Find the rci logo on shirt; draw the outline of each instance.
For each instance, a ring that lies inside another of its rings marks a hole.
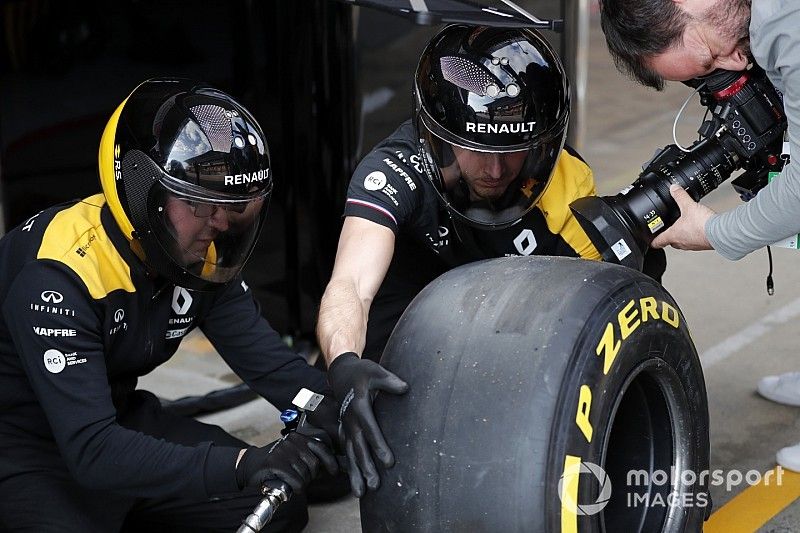
[[[380,171],[374,171],[367,175],[364,181],[364,185],[367,190],[374,191],[382,189],[386,185],[387,181],[386,175]]]
[[[47,370],[52,373],[56,374],[62,372],[66,365],[66,361],[62,352],[54,349],[50,349],[44,352],[44,363]]]
[[[172,310],[178,315],[185,315],[191,306],[193,301],[192,297],[188,290],[182,287],[178,287],[176,286],[173,293],[172,304]]]

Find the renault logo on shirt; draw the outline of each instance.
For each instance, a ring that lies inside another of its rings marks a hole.
[[[178,287],[176,286],[173,293],[172,304],[172,310],[178,315],[185,315],[191,306],[193,301],[192,297],[188,290],[182,287]]]
[[[63,302],[63,296],[58,292],[50,290],[41,292],[41,299],[46,302],[51,303],[57,304]]]

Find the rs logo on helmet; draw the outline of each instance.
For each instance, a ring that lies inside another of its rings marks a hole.
[[[118,181],[122,179],[121,172],[121,163],[119,159],[121,149],[119,144],[116,144],[114,151],[114,172],[115,180]]]

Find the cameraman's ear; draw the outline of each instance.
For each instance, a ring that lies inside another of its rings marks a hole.
[[[737,47],[732,53],[726,56],[718,56],[714,62],[715,67],[726,70],[737,71],[742,71],[746,69],[749,63],[749,58],[742,50]]]

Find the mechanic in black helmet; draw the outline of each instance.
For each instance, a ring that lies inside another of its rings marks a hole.
[[[273,185],[267,142],[254,117],[227,94],[190,80],[154,79],[140,84],[113,114],[102,137],[98,164],[103,193],[44,210],[7,234],[0,242],[0,529],[39,531],[234,531],[261,498],[259,488],[266,479],[280,478],[299,492],[321,467],[335,471],[333,456],[319,443],[296,433],[263,448],[251,447],[219,428],[165,412],[154,395],[136,388],[138,379],[169,359],[188,332],[199,327],[234,371],[257,392],[280,409],[287,408],[301,387],[319,391],[326,387],[325,376],[291,351],[261,316],[255,299],[239,274],[262,228]],[[304,497],[298,493],[278,513],[266,531],[300,531],[308,520]],[[338,426],[338,410],[331,399],[312,421],[336,433]]]
[[[372,150],[360,163],[350,181],[334,272],[322,299],[317,330],[321,347],[329,364],[329,380],[343,407],[342,420],[348,431],[351,485],[358,495],[380,483],[373,457],[388,468],[394,460],[371,411],[371,391],[404,392],[406,383],[376,364],[397,320],[416,294],[429,282],[447,270],[472,261],[511,255],[557,255],[599,260],[600,256],[567,207],[576,198],[596,194],[591,170],[574,150],[564,146],[569,118],[569,84],[559,58],[538,32],[526,29],[491,28],[450,25],[435,36],[423,52],[416,71],[413,93],[413,117]],[[659,280],[667,264],[663,252],[649,253],[645,271]]]

